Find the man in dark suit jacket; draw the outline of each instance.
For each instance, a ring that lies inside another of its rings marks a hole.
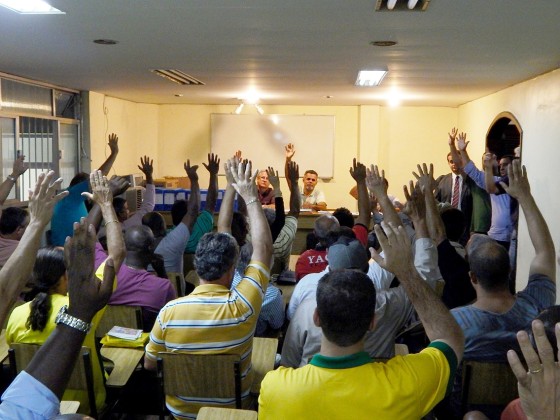
[[[440,176],[436,181],[437,183],[435,198],[440,202],[446,202],[453,205],[453,186],[455,181],[455,177],[459,176],[459,185],[460,190],[458,203],[457,207],[465,214],[465,224],[466,228],[460,242],[464,245],[468,239],[471,225],[473,202],[471,192],[471,187],[473,182],[464,172],[461,166],[456,164],[453,160],[450,152],[447,156],[447,160],[452,173]]]

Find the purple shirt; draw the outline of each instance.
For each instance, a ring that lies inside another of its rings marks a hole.
[[[149,331],[160,309],[168,302],[177,298],[176,292],[170,281],[166,278],[161,278],[143,269],[136,269],[126,266],[123,262],[117,274],[117,285],[108,303],[112,305],[117,305],[138,306],[142,307],[144,325],[144,329]],[[100,244],[96,243],[96,248],[95,265],[96,269],[108,257]]]

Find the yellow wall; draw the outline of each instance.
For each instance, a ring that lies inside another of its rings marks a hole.
[[[391,184],[389,192],[402,198],[402,185],[410,179],[417,162],[435,162],[437,173],[448,173],[444,156],[447,152],[446,133],[456,124],[457,110],[453,108],[386,108],[375,106],[337,106],[327,107],[279,106],[265,106],[266,113],[321,115],[335,115],[335,169],[333,179],[319,184],[326,194],[329,207],[347,206],[352,210],[356,209],[355,201],[347,194],[354,184],[348,172],[353,158],[357,157],[367,164],[377,163],[384,169]],[[106,156],[106,133],[116,132],[119,136],[122,151],[114,167],[117,173],[139,172],[137,167],[139,156],[146,154],[154,159],[155,177],[184,176],[183,163],[187,158],[198,164],[206,160],[210,147],[210,114],[233,112],[233,106],[203,105],[156,105],[140,104],[90,93],[90,112],[93,166],[99,166]],[[202,188],[208,183],[207,173],[201,165],[199,171]],[[250,158],[250,150],[245,150],[243,156]],[[225,186],[224,178],[220,176],[220,186]],[[287,188],[283,183],[282,190],[287,196]],[[320,159],[320,147],[316,158]],[[221,156],[222,164],[227,157]]]
[[[560,198],[559,189],[555,181],[560,147],[560,71],[557,70],[464,105],[459,108],[459,123],[461,130],[466,130],[472,142],[470,146],[472,156],[479,156],[483,152],[486,133],[495,116],[503,111],[510,111],[518,120],[522,128],[522,163],[527,167],[532,193],[549,226],[557,249],[560,245]],[[526,285],[529,266],[534,254],[523,215],[521,215],[519,226],[519,238],[517,284],[519,289]]]

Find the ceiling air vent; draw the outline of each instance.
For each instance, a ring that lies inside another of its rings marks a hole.
[[[381,12],[400,11],[426,11],[431,0],[376,0],[375,11]]]
[[[180,85],[206,85],[203,82],[179,70],[171,69],[152,69],[151,71],[156,74],[164,78]]]

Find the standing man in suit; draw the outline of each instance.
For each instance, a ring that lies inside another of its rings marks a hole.
[[[469,237],[469,232],[471,225],[473,203],[471,191],[471,186],[472,180],[465,174],[462,163],[453,159],[451,151],[447,156],[447,160],[452,173],[441,176],[436,180],[437,184],[435,195],[437,201],[442,202],[446,202],[462,211],[465,217],[465,225],[467,227],[461,238],[460,243],[465,245]],[[455,147],[455,139],[458,132],[457,128],[453,128],[449,134],[449,138],[448,143],[450,147]]]

